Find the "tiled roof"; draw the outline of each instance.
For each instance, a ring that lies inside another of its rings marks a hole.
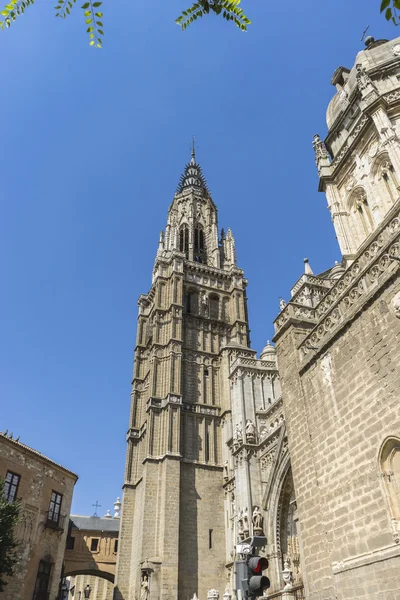
[[[72,527],[81,530],[97,531],[112,532],[119,532],[120,524],[120,518],[109,518],[89,516],[70,515],[70,522],[72,523]]]
[[[78,479],[78,475],[67,469],[44,455],[38,451],[24,444],[17,439],[14,439],[2,432],[0,432],[0,441],[3,440],[22,449],[23,449],[49,463],[65,471],[77,479]]]

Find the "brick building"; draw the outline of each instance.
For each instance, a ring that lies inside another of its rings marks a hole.
[[[0,433],[0,475],[5,481],[5,496],[11,502],[18,498],[22,500],[20,518],[17,527],[16,536],[20,543],[17,550],[18,560],[13,573],[2,595],[3,600],[56,600],[59,595],[59,590],[73,490],[77,479],[76,475],[38,452],[4,433]]]
[[[108,512],[105,517],[71,515],[70,519],[64,565],[64,576],[66,580],[66,586],[69,591],[68,598],[79,600],[84,598],[85,589],[90,592],[89,599],[94,600],[112,600],[118,547],[118,540],[120,521],[119,509],[120,505],[119,499],[116,500],[114,517]]]

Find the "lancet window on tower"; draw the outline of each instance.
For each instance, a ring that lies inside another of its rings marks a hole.
[[[358,198],[356,205],[356,209],[359,215],[366,235],[368,235],[373,231],[374,227],[373,221],[369,205],[367,200],[365,196]]]
[[[189,255],[189,230],[188,226],[185,224],[180,228],[179,237],[179,246],[180,252],[184,252],[186,256],[187,259]]]
[[[204,237],[204,233],[203,229],[201,225],[196,225],[194,232],[194,260],[201,263],[205,262],[205,250]]]
[[[390,199],[391,203],[394,203],[397,199],[399,195],[398,188],[398,184],[395,176],[393,167],[389,161],[386,161],[382,163],[380,171],[381,176],[384,182],[387,193]]]

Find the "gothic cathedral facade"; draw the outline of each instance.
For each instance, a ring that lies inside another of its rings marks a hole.
[[[235,243],[231,230],[219,231],[217,210],[193,151],[168,212],[166,229],[161,233],[149,294],[140,296],[122,515],[115,592],[116,600],[183,600],[239,597],[235,569],[239,544],[253,534],[265,534],[267,542],[263,552],[269,557],[270,597],[298,600],[396,600],[400,595],[400,232],[400,37],[392,41],[368,39],[351,70],[339,66],[331,81],[338,89],[327,110],[328,135],[324,143],[318,136],[313,137],[321,191],[325,192],[343,260],[319,275],[314,275],[308,262],[274,323],[276,348],[268,342],[258,358],[250,346],[245,277],[236,262]]]

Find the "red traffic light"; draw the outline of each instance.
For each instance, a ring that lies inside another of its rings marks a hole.
[[[253,556],[249,558],[248,563],[248,567],[251,571],[252,573],[259,574],[268,567],[268,562],[267,558],[263,557],[255,556]]]

